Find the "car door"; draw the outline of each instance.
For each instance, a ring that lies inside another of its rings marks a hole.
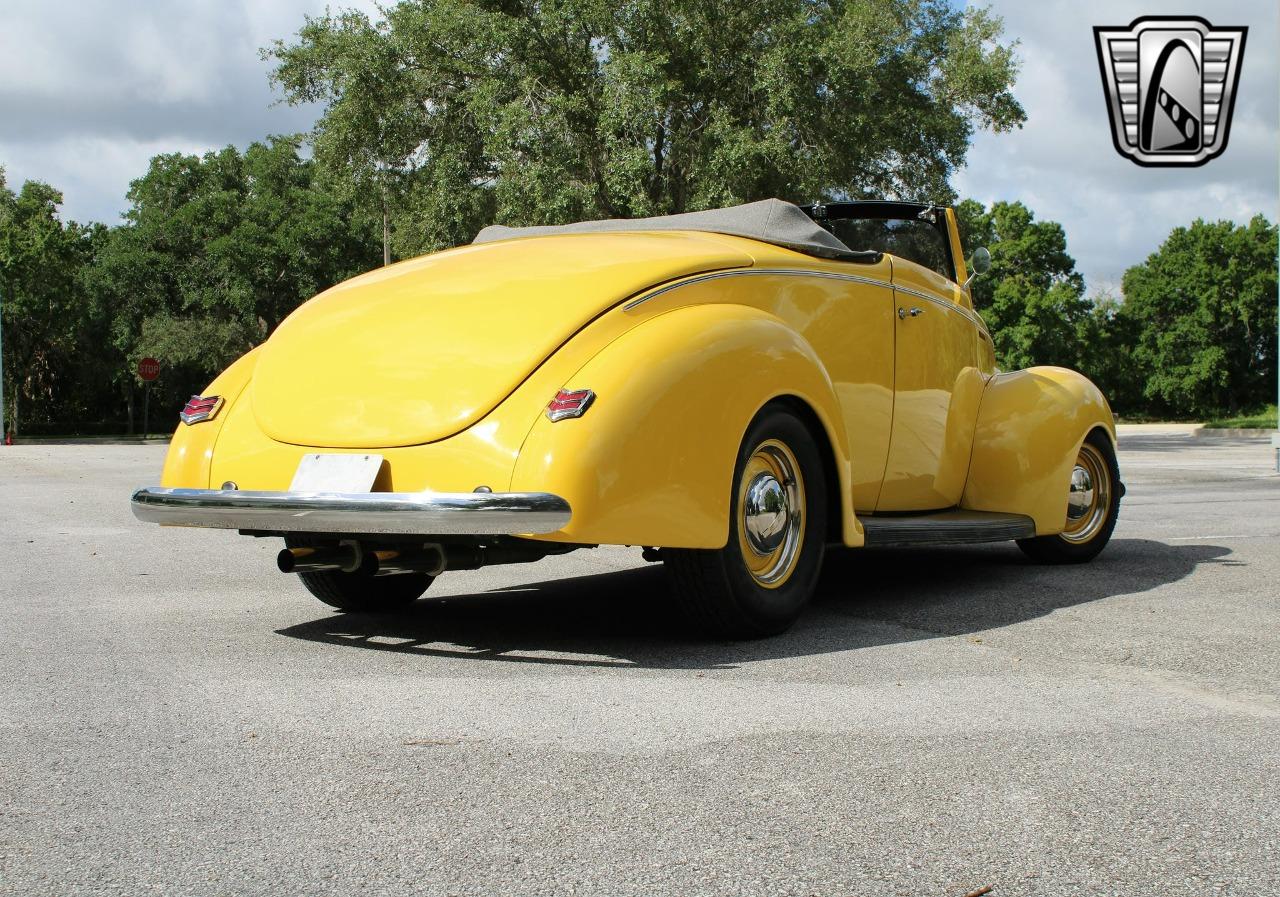
[[[813,349],[820,360],[838,398],[852,454],[849,473],[850,493],[856,512],[873,512],[884,476],[893,410],[894,344],[894,299],[891,284],[891,263],[887,255],[877,262],[852,265],[816,260],[808,263],[808,269],[726,278],[716,282],[717,301],[731,301],[766,309],[791,325]]]
[[[948,278],[914,263],[892,256],[895,315],[894,408],[885,474],[876,508],[877,512],[936,510],[958,505],[966,478],[978,408],[985,381],[979,354],[980,329],[960,287]]]

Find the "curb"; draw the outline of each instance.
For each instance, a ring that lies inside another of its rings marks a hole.
[[[1272,428],[1207,428],[1203,427],[1193,432],[1193,438],[1208,438],[1253,437],[1268,436],[1278,432]]]
[[[154,436],[77,437],[72,436],[64,437],[19,437],[13,444],[14,446],[33,445],[147,445],[167,443],[170,439],[171,435]]]
[[[1171,436],[1192,437],[1204,427],[1201,423],[1121,423],[1115,425],[1118,436]]]

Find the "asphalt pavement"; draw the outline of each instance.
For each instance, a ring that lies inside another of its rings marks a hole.
[[[1280,485],[1267,439],[1192,439],[1185,431],[1144,428],[1122,435],[1121,468],[1129,490],[1111,546],[1089,566],[1031,566],[1013,546],[841,553],[829,560],[817,604],[789,635],[745,644],[690,640],[671,619],[663,570],[628,549],[594,549],[533,564],[446,575],[403,617],[336,615],[273,567],[277,543],[220,532],[155,528],[135,522],[127,506],[131,487],[157,481],[163,446],[0,446],[0,852],[0,894],[306,895],[962,895],[986,886],[1005,895],[1273,895],[1280,892]]]

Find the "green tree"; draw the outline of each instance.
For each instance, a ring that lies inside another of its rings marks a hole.
[[[966,257],[978,246],[986,245],[992,254],[991,272],[973,282],[974,303],[990,327],[999,363],[1004,369],[1017,369],[1040,364],[1086,367],[1084,347],[1091,321],[1092,305],[1084,296],[1084,282],[1067,250],[1065,231],[1056,221],[1036,221],[1032,212],[1021,203],[996,202],[989,210],[971,199],[956,206]]]
[[[23,420],[50,418],[56,412],[59,389],[75,379],[67,375],[81,358],[79,350],[87,335],[89,311],[80,282],[81,271],[91,259],[101,229],[62,222],[57,211],[62,201],[61,192],[44,183],[27,181],[16,194],[8,188],[0,167],[0,307],[3,313],[4,388],[7,431],[19,434]]]
[[[1088,316],[1080,328],[1080,370],[1100,387],[1114,411],[1120,414],[1133,414],[1146,411],[1148,403],[1143,393],[1143,379],[1133,360],[1133,349],[1138,340],[1138,328],[1132,316],[1127,314],[1122,300],[1107,290],[1090,297]]]
[[[126,223],[112,231],[90,276],[95,295],[109,312],[109,331],[122,391],[132,419],[133,395],[139,383],[132,372],[139,358],[152,354],[164,363],[163,403],[178,403],[244,351],[267,336],[290,311],[322,289],[377,265],[377,237],[371,222],[317,176],[314,162],[300,158],[296,138],[273,138],[239,153],[233,146],[200,157],[177,154],[156,156],[146,174],[131,184]]]
[[[407,0],[384,10],[385,22],[351,10],[308,20],[293,43],[278,41],[263,54],[275,62],[274,79],[293,103],[320,102],[326,107],[313,135],[317,158],[329,171],[343,174],[370,209],[396,216],[395,246],[403,254],[464,242],[485,222],[550,223],[582,218],[672,213],[776,196],[794,201],[889,195],[937,200],[950,198],[949,175],[962,164],[975,128],[1006,130],[1021,124],[1025,114],[1009,91],[1017,68],[1011,44],[1001,42],[1002,22],[984,9],[955,10],[947,0],[861,0],[854,2],[691,0],[554,0]]]
[[[1234,412],[1270,401],[1276,381],[1277,277],[1277,228],[1260,215],[1242,227],[1228,221],[1208,222],[1198,219],[1188,227],[1178,227],[1146,261],[1129,269],[1123,277],[1124,314],[1133,320],[1138,333],[1132,359],[1145,378],[1144,394],[1159,410],[1178,415],[1207,415],[1226,410]]]

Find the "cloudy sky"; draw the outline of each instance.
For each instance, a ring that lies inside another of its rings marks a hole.
[[[1122,271],[1157,248],[1172,227],[1200,218],[1245,221],[1260,212],[1277,221],[1280,157],[1280,99],[1277,51],[1280,40],[1280,5],[1273,0],[1181,0],[1155,3],[1118,0],[995,0],[989,5],[1004,18],[1007,33],[1021,41],[1022,68],[1015,92],[1028,114],[1024,128],[1010,134],[979,134],[970,151],[968,167],[954,180],[958,193],[984,201],[1022,199],[1039,217],[1060,221],[1066,230],[1069,248],[1092,289],[1117,288]],[[1249,26],[1237,100],[1225,154],[1198,168],[1141,168],[1113,149],[1091,26],[1125,26],[1141,15],[1198,15],[1217,26]]]
[[[1276,220],[1280,134],[1277,56],[1280,31],[1277,3],[1181,0],[1175,4],[1087,0],[993,0],[1010,36],[1021,40],[1022,71],[1015,91],[1029,114],[1025,128],[1011,134],[979,134],[955,183],[960,194],[984,200],[1022,199],[1041,217],[1063,222],[1072,252],[1093,288],[1115,287],[1124,269],[1153,251],[1171,228],[1199,217],[1245,221],[1259,211]],[[48,181],[65,191],[64,218],[115,222],[122,211],[129,181],[144,172],[151,156],[160,152],[197,152],[309,128],[317,110],[276,105],[258,49],[297,30],[306,14],[322,14],[326,0],[152,0],[6,0],[0,38],[0,160],[12,188],[28,178]],[[1248,25],[1250,30],[1228,149],[1224,155],[1199,169],[1146,169],[1120,157],[1112,146],[1093,44],[1092,25],[1125,26],[1138,15],[1199,14],[1217,25]],[[374,10],[371,0],[336,0],[332,5]]]

